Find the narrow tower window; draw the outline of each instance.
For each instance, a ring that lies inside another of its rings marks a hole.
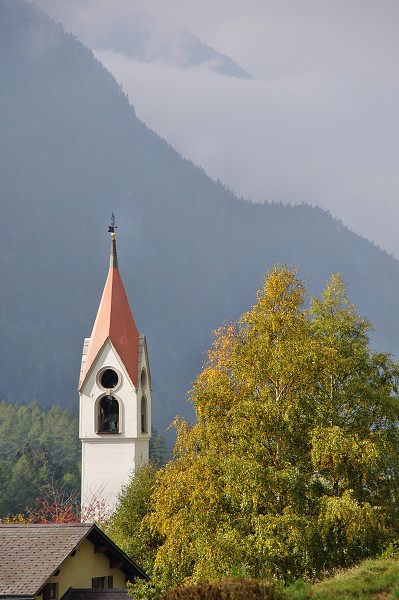
[[[141,389],[144,390],[146,383],[146,373],[145,369],[142,369],[141,374]]]
[[[145,396],[143,395],[141,399],[141,433],[146,433],[148,432],[147,413],[147,401]]]
[[[98,404],[99,409],[98,414],[98,433],[119,433],[119,403],[117,399],[110,395],[102,397]]]

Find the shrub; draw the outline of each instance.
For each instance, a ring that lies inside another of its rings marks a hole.
[[[272,583],[254,579],[231,579],[213,583],[203,582],[190,586],[176,588],[161,596],[161,600],[277,600],[278,596],[276,590],[275,585]]]

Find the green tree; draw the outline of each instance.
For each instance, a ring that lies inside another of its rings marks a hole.
[[[156,428],[152,425],[151,432],[151,436],[149,446],[149,454],[151,463],[157,467],[160,467],[165,465],[171,457],[171,450],[167,446],[166,441],[163,435],[158,432]]]
[[[324,544],[318,544],[318,560],[328,567],[352,562],[376,550],[390,530],[397,528],[398,456],[398,366],[384,353],[370,352],[368,334],[371,328],[370,322],[356,314],[355,308],[348,303],[341,278],[333,276],[321,299],[313,301],[311,309],[311,329],[319,343],[322,368],[318,382],[318,401],[315,407],[316,415],[310,436],[313,479],[320,487],[318,530]]]
[[[128,484],[124,487],[119,495],[116,508],[107,528],[107,533],[120,548],[130,557],[137,562],[146,570],[151,571],[153,566],[156,550],[161,540],[157,536],[153,536],[147,524],[143,519],[149,511],[150,499],[154,489],[157,469],[154,465],[150,463],[136,470]]]
[[[33,505],[37,497],[45,498],[47,487],[54,486],[61,489],[68,495],[77,495],[80,485],[80,449],[78,433],[78,417],[56,405],[45,411],[36,401],[28,405],[10,404],[0,400],[0,517],[4,517],[9,513],[25,513],[27,506]]]
[[[176,420],[177,437],[174,460],[159,472],[145,523],[161,541],[154,563],[153,578],[162,587],[239,575],[250,577],[277,576],[289,581],[301,575],[313,576],[354,562],[379,550],[397,526],[398,512],[396,498],[399,462],[399,442],[398,366],[385,354],[374,354],[369,346],[370,325],[348,302],[339,276],[333,276],[321,299],[313,301],[309,309],[305,308],[305,289],[294,270],[276,266],[267,276],[255,306],[235,323],[226,325],[217,331],[208,362],[194,384],[191,394],[197,417],[196,425]]]

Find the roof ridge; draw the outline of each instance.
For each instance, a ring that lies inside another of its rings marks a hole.
[[[70,528],[73,527],[90,528],[95,524],[81,523],[0,523],[0,527],[15,528],[42,527],[42,528],[46,527],[50,527],[54,528],[59,527],[66,527]]]

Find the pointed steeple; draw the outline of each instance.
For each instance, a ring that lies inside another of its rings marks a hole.
[[[96,318],[87,348],[87,352],[80,379],[79,389],[81,389],[96,358],[107,340],[111,342],[123,363],[133,384],[137,388],[138,380],[139,333],[135,324],[121,277],[119,272],[118,265],[114,227],[110,227],[111,235],[110,267]]]

